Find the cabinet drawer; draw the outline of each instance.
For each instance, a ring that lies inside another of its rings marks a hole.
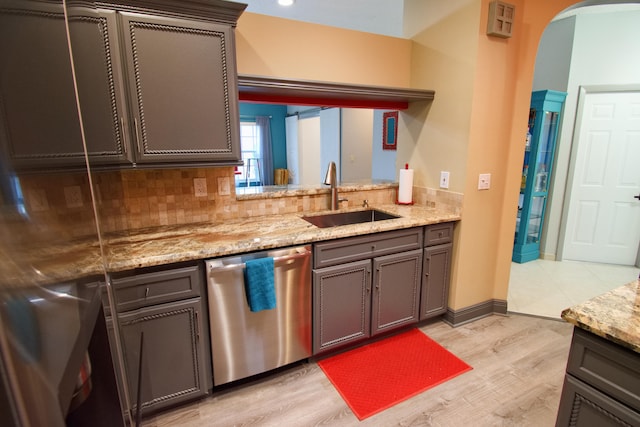
[[[640,408],[640,359],[637,353],[589,333],[579,328],[574,328],[574,333],[566,371],[571,374],[616,399],[636,409]]]
[[[568,426],[583,427],[606,427],[635,426],[640,425],[640,414],[628,407],[602,393],[570,375],[566,374],[561,397],[561,401],[556,422],[556,427]]]
[[[136,275],[130,277],[114,279],[113,284],[117,309],[120,313],[138,308],[167,302],[171,302],[200,296],[202,279],[200,266],[190,266],[186,267]]]
[[[424,238],[425,246],[429,246],[442,244],[451,242],[453,233],[453,225],[452,221],[447,223],[436,224],[425,226],[425,234]]]
[[[422,247],[422,228],[412,228],[410,229],[385,232],[362,236],[346,238],[318,244],[314,245],[314,268],[321,268],[369,258],[379,256],[416,249]]]

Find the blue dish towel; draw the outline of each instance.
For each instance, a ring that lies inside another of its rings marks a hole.
[[[248,304],[252,312],[272,309],[276,307],[276,299],[274,281],[274,260],[270,257],[246,261],[244,273],[245,289]]]

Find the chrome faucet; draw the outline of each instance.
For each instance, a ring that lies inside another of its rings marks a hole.
[[[328,167],[324,181],[324,185],[330,185],[331,191],[331,199],[330,206],[331,210],[338,210],[338,202],[347,199],[339,199],[338,196],[337,182],[336,171],[336,166],[335,162],[331,161],[328,166]]]

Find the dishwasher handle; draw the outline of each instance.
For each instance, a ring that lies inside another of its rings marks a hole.
[[[311,255],[311,251],[305,250],[294,254],[285,255],[277,257],[273,257],[274,263],[298,259],[308,257]],[[232,269],[245,268],[246,264],[244,262],[242,263],[228,264],[223,266],[217,265],[209,265],[209,271],[216,271]],[[259,257],[262,258],[267,258],[265,257]]]

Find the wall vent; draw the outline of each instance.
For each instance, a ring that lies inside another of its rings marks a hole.
[[[487,34],[493,36],[508,38],[512,36],[512,32],[515,10],[515,5],[510,4],[497,0],[490,3],[489,10],[487,30]]]

